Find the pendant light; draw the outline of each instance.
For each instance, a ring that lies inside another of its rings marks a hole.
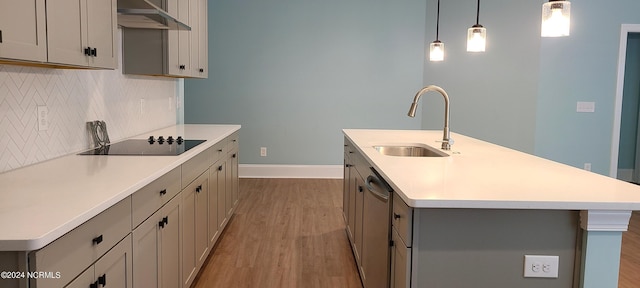
[[[440,0],[438,0],[437,11],[437,17],[436,36],[436,40],[431,43],[430,46],[430,61],[443,61],[444,59],[444,43],[442,43],[439,39],[439,20],[440,4]]]
[[[484,52],[486,48],[486,28],[479,24],[479,18],[480,0],[477,0],[477,11],[476,24],[472,26],[472,27],[468,29],[467,38],[467,52]]]
[[[542,13],[541,36],[544,37],[556,37],[569,36],[570,32],[570,7],[571,5],[569,1],[549,0],[549,2],[543,4]]]

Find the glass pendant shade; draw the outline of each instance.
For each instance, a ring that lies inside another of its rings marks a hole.
[[[542,13],[541,36],[544,37],[556,37],[569,36],[570,32],[570,7],[571,5],[569,1],[562,1],[552,0],[543,4]]]
[[[444,59],[444,43],[441,42],[437,40],[430,44],[430,54],[429,52],[430,61],[443,61]]]
[[[486,29],[481,25],[475,25],[468,29],[467,42],[467,52],[484,52],[486,48]]]

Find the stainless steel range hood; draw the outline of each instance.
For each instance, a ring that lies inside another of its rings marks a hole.
[[[127,28],[161,29],[176,30],[192,30],[187,24],[181,22],[161,8],[162,5],[155,5],[147,0],[118,0],[118,25]]]

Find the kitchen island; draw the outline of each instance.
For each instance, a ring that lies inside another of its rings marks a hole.
[[[181,154],[173,156],[124,155],[69,155],[0,174],[0,270],[3,274],[0,280],[0,287],[96,287],[108,279],[112,287],[182,287],[190,284],[232,215],[238,199],[237,173],[239,125],[175,125],[143,134],[131,139],[146,139],[150,136],[182,136],[186,140],[207,140]]]
[[[622,231],[626,231],[631,211],[640,210],[640,187],[621,181],[461,135],[452,133],[455,143],[449,151],[439,150],[443,131],[345,129],[345,151],[345,161],[357,167],[360,161],[376,170],[388,183],[393,190],[393,215],[390,237],[394,246],[391,250],[391,287],[617,287],[617,282]],[[373,146],[426,145],[446,155],[445,157],[404,157],[384,155]],[[525,264],[525,255],[540,256],[558,256],[559,262],[543,263],[545,269],[557,270],[558,274],[539,273],[543,278],[523,277],[531,263]],[[353,207],[361,204],[355,199],[345,195],[345,205]],[[349,216],[345,215],[350,235],[362,233],[360,228],[349,227]],[[350,190],[350,184],[345,184],[345,191]]]

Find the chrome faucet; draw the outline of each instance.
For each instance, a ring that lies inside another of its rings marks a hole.
[[[415,113],[417,108],[420,97],[425,93],[429,91],[435,91],[440,93],[444,97],[445,107],[443,137],[441,149],[444,150],[450,150],[451,146],[454,142],[450,139],[449,126],[449,99],[448,95],[445,90],[438,86],[433,85],[429,85],[421,89],[415,96],[408,113],[408,117],[415,117]]]

